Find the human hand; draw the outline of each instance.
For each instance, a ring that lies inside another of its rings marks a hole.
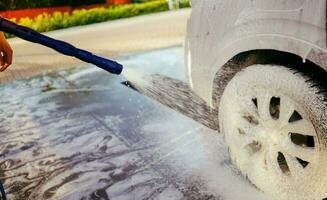
[[[11,47],[7,41],[3,33],[1,31],[0,34],[0,67],[1,65],[0,72],[6,71],[5,70],[12,64],[13,52],[13,51]]]

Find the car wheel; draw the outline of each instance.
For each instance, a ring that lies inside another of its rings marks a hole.
[[[305,74],[299,73],[296,70],[281,66],[267,65],[253,65],[236,74],[226,87],[222,97],[219,109],[220,117],[219,121],[221,130],[225,135],[225,140],[232,162],[238,167],[242,174],[260,190],[278,199],[322,199],[327,197],[327,161],[327,124],[327,107],[319,84],[313,85],[307,81]]]

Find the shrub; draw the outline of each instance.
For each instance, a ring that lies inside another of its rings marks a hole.
[[[101,3],[105,3],[107,1],[105,0],[1,0],[0,5],[0,10],[7,10],[26,9],[35,8],[46,7],[65,6],[71,6],[76,7],[74,6],[88,5]]]
[[[182,8],[186,8],[191,6],[190,1],[191,0],[180,0],[180,2],[179,7]]]
[[[0,10],[10,10],[23,9],[30,8],[43,7],[47,7],[51,6],[51,0],[44,0],[40,1],[34,0],[1,0],[0,5]]]
[[[133,0],[133,3],[143,3],[151,1],[156,1],[154,0]]]
[[[70,5],[74,7],[74,6],[89,5],[95,4],[106,3],[106,0],[69,0],[72,2],[69,4],[64,4],[66,5]],[[68,2],[70,1],[64,0],[53,0],[56,1],[61,2],[63,3]]]

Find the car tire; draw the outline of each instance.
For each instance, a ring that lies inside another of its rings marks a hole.
[[[277,199],[320,200],[327,197],[327,106],[324,93],[325,89],[320,82],[325,80],[313,80],[307,77],[313,77],[312,73],[306,74],[293,68],[275,65],[252,65],[239,72],[233,77],[224,90],[219,107],[219,122],[221,131],[225,136],[225,141],[232,161],[239,169],[244,176],[260,190]]]

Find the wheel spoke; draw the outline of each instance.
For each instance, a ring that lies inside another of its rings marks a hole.
[[[271,119],[270,110],[270,105],[271,95],[265,90],[260,90],[258,96],[257,95],[258,105],[258,109],[259,115],[262,119],[267,120],[267,119]]]
[[[277,159],[278,157],[278,151],[274,148],[272,149],[270,149],[267,153],[267,158],[269,161],[269,162],[273,168],[279,172],[279,175],[282,175],[282,170],[281,170]]]
[[[301,159],[309,162],[312,161],[315,151],[314,153],[314,148],[306,147],[302,147],[297,145],[293,143],[292,143],[290,139],[288,139],[286,143],[285,141],[282,145],[281,143],[281,147],[283,151],[283,153],[285,153],[291,156],[300,158]]]
[[[287,154],[284,154],[284,156],[286,160],[287,164],[292,175],[298,174],[299,172],[303,171],[303,167],[302,166],[296,158],[296,157],[291,156]]]
[[[294,105],[286,98],[281,98],[280,107],[280,115],[279,119],[281,123],[281,126],[283,126],[287,124],[288,124],[289,120],[291,117],[295,109],[294,110]]]
[[[248,98],[245,100],[241,100],[240,104],[243,111],[244,115],[248,115],[252,116],[256,119],[259,120],[258,110],[257,108],[251,100],[251,98]],[[250,99],[250,101],[248,100]]]
[[[244,134],[246,135],[240,135],[238,138],[240,146],[240,148],[245,148],[250,144],[251,144],[256,141],[257,141],[254,135],[246,133]]]
[[[254,139],[251,143],[247,144],[244,148],[246,149],[252,154],[259,152],[262,148],[262,144],[257,141],[254,141]]]
[[[236,131],[239,133],[233,136],[238,142],[240,148],[245,148],[250,144],[251,144],[256,141],[258,141],[258,134],[259,130],[257,126],[252,124],[243,117],[241,116],[235,116],[234,127],[238,127]]]
[[[283,132],[288,134],[291,133],[296,133],[309,136],[316,136],[316,132],[315,129],[310,121],[303,119],[298,121],[297,121],[290,123],[289,123],[283,128],[282,129]]]
[[[237,121],[238,121],[237,127],[239,127],[241,131],[243,131],[246,136],[249,136],[253,138],[257,138],[260,129],[257,127],[260,125],[255,125],[252,123],[248,121],[246,117],[240,117],[242,116],[238,117]]]

